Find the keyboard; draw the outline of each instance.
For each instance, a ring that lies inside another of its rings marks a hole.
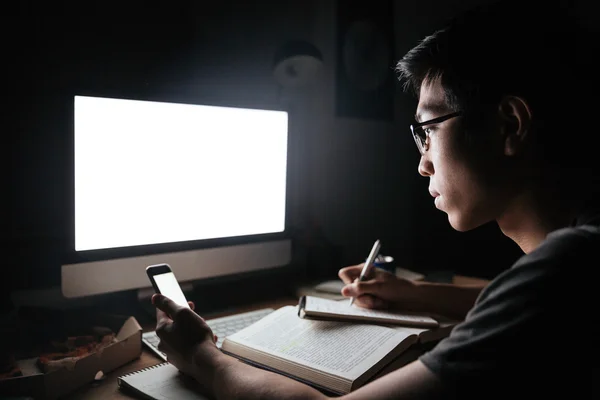
[[[220,349],[224,338],[252,324],[274,311],[273,307],[258,310],[236,314],[229,316],[211,319],[207,319],[206,322],[213,332],[218,338],[216,345]],[[142,332],[142,342],[156,355],[167,362],[166,354],[158,349],[159,339],[155,331]]]

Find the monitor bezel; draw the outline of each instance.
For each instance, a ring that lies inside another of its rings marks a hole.
[[[282,105],[274,102],[254,101],[250,102],[241,100],[214,96],[203,96],[179,90],[170,90],[164,87],[151,89],[147,84],[143,90],[137,90],[135,96],[130,92],[126,94],[121,90],[99,90],[85,89],[75,90],[70,93],[67,142],[68,152],[66,186],[67,193],[66,197],[67,201],[65,213],[67,220],[66,240],[62,258],[63,264],[74,264],[162,254],[225,247],[274,241],[290,238],[290,208],[292,193],[291,189],[293,178],[290,167],[290,156],[292,152],[290,146],[290,120],[289,110]],[[280,232],[174,242],[78,251],[75,248],[75,164],[74,143],[75,133],[74,118],[75,96],[84,96],[158,102],[263,110],[282,111],[288,114],[285,217],[284,230]]]

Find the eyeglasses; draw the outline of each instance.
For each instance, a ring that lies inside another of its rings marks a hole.
[[[411,125],[410,127],[413,137],[421,155],[423,155],[429,149],[428,135],[425,131],[424,127],[428,125],[436,124],[461,115],[463,113],[460,111],[449,114],[425,121]]]

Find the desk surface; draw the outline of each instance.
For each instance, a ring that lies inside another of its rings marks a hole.
[[[164,362],[144,346],[141,357],[107,374],[102,381],[85,386],[65,397],[66,400],[95,399],[111,400],[122,399],[122,400],[135,398],[130,395],[120,391],[117,385],[117,378],[122,375]],[[295,305],[299,300],[295,297],[288,297],[271,301],[258,303],[236,310],[236,312],[242,312],[254,310],[262,308],[274,308],[276,309],[285,305]],[[486,282],[485,280],[478,279],[459,276],[453,278],[454,283],[468,284]],[[154,330],[154,325],[143,326],[144,331]],[[214,318],[229,315],[232,313],[224,313],[220,315],[215,315]]]

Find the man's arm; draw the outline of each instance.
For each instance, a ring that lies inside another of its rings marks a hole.
[[[398,277],[393,274],[377,269],[371,278],[365,281],[357,281],[362,268],[361,264],[340,269],[338,275],[345,284],[341,292],[344,296],[357,298],[357,305],[368,308],[393,308],[438,314],[457,319],[463,319],[468,311],[472,308],[479,294],[488,282],[484,280],[478,280],[473,282],[448,284],[423,281],[414,281]]]
[[[328,397],[319,391],[307,385],[281,375],[249,365],[225,354],[215,355],[212,361],[215,365],[211,391],[216,399],[260,399],[267,400],[272,399],[276,400],[309,399],[328,399]]]
[[[326,395],[309,386],[279,374],[253,367],[225,354],[215,355],[211,362],[215,363],[212,392],[216,399],[260,399],[267,400],[271,399],[282,400],[309,399],[330,399]],[[435,375],[423,364],[418,360],[398,370],[390,373],[349,394],[335,398],[351,400],[364,399],[376,400],[395,399],[399,400],[410,399],[433,399],[441,397],[442,385]]]
[[[459,284],[436,283],[423,281],[414,283],[416,287],[413,307],[420,309],[429,310],[430,312],[458,319],[464,319],[467,313],[473,306],[481,291],[487,283]]]
[[[374,399],[379,400],[410,400],[417,399],[421,400],[446,399],[451,398],[450,393],[445,392],[441,382],[421,361],[417,360],[372,382],[365,386],[354,391],[343,397],[344,400]]]

